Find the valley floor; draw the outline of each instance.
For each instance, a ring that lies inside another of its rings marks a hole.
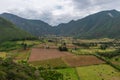
[[[97,48],[93,48],[85,49],[79,48],[76,50],[73,48],[77,46],[69,45],[69,49],[66,53],[66,51],[60,51],[58,50],[58,46],[53,43],[49,43],[49,48],[46,48],[45,45],[47,44],[42,44],[38,42],[37,41],[37,46],[35,46],[26,50],[22,50],[20,49],[16,50],[12,50],[5,52],[0,52],[0,57],[5,58],[7,56],[11,56],[13,57],[15,61],[25,61],[29,63],[30,63],[30,65],[37,67],[41,67],[39,66],[45,67],[47,66],[52,68],[57,71],[63,74],[64,80],[120,80],[120,71],[115,68],[107,63],[106,60],[105,58],[105,60],[96,56],[96,51],[99,52],[104,52],[108,53],[112,51],[114,51],[114,49],[111,49],[101,50]],[[112,58],[109,61],[116,65],[120,65],[119,62],[119,56]],[[33,41],[32,43],[34,43]],[[117,62],[116,60],[117,58]],[[21,42],[20,43],[21,45]]]

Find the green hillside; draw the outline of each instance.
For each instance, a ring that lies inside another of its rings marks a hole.
[[[77,21],[72,21],[68,23],[64,24],[59,24],[61,25],[57,26],[58,30],[57,28],[58,32],[57,30],[58,35],[68,36],[72,36],[82,38],[120,38],[120,32],[119,34],[120,30],[120,12],[116,10],[108,10],[110,11],[105,11],[99,12],[95,14],[90,15],[82,19],[76,20]]]
[[[22,18],[12,14],[6,13],[1,14],[0,16],[8,20],[9,20],[20,28],[27,31],[28,32],[36,36],[52,35],[65,36],[70,36],[80,38],[120,38],[120,12],[116,10],[106,10],[108,11],[103,11],[93,14],[81,19],[79,19],[75,21],[73,20],[68,23],[60,24],[57,26],[51,26],[48,24],[42,21],[38,20],[30,20]]]
[[[8,13],[4,13],[0,15],[2,17],[10,21],[15,24],[15,25],[21,29],[26,31],[30,33],[35,36],[42,36],[46,35],[53,34],[54,31],[52,27],[48,24],[40,20],[35,20],[25,19],[15,15]]]
[[[15,25],[8,21],[0,17],[0,43],[2,41],[11,40],[15,40],[28,38],[33,37],[28,33],[26,32],[21,30],[15,26]]]

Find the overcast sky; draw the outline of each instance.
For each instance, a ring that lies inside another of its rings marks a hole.
[[[51,25],[57,25],[61,23],[65,23],[70,21],[71,20],[75,20],[80,19],[90,14],[91,14],[104,10],[110,10],[115,9],[119,11],[120,11],[120,0],[0,0],[0,13],[8,12],[11,13],[18,15],[24,18],[33,19],[38,19],[46,22],[50,24]]]

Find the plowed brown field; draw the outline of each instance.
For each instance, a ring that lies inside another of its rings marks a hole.
[[[101,60],[94,56],[88,55],[83,55],[77,56],[68,52],[62,52],[56,49],[45,49],[37,48],[33,48],[32,51],[31,56],[30,54],[29,62],[40,61],[48,60],[58,58],[62,58],[63,61],[67,64],[68,64],[68,66],[72,67],[85,66],[97,64],[100,64],[105,63],[105,62]]]
[[[97,64],[101,64],[105,63],[105,62],[101,60],[94,56],[88,55],[83,55],[79,56],[65,57],[64,60],[67,64],[68,62],[68,65],[72,67],[85,66],[93,65]]]
[[[60,52],[59,50],[55,49],[45,49],[33,48],[32,51],[31,56],[30,54],[29,62],[33,61],[37,61],[44,60],[58,58],[67,56],[65,57],[69,56],[67,57],[72,56],[74,55],[72,54],[71,54],[68,52]]]

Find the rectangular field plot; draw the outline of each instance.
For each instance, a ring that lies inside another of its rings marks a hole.
[[[83,54],[87,55],[85,54],[95,54],[99,52],[101,53],[105,52],[103,53],[108,52],[106,53],[113,51],[115,51],[115,49],[108,49],[104,50],[91,48],[89,49],[84,49],[72,50],[72,53],[79,55]]]
[[[64,69],[58,69],[57,71],[63,74],[64,79],[62,80],[79,80],[79,76],[78,78],[77,73],[75,69],[76,68],[68,68]]]
[[[71,56],[74,55],[69,53],[70,52],[62,52],[56,49],[45,49],[33,48],[32,51],[31,56],[30,54],[29,62],[36,61],[45,60],[50,59],[52,59],[68,56],[66,57]]]
[[[30,54],[31,50],[14,50],[9,52],[9,56],[11,56],[16,60],[27,60]]]
[[[101,60],[94,56],[88,55],[82,55],[78,56],[74,56],[68,57],[63,58],[66,63],[70,66],[72,67],[85,66],[93,65],[97,64],[101,64],[105,63],[105,62]]]
[[[43,66],[43,67],[48,65],[49,66],[55,68],[60,68],[67,67],[67,63],[66,65],[65,62],[60,58],[54,58],[56,59],[51,59],[39,61],[34,61],[29,63],[35,66]]]
[[[78,67],[76,68],[79,76],[81,80],[120,80],[120,72],[119,72],[115,69],[112,67],[108,65],[95,65],[91,66],[83,67]]]

